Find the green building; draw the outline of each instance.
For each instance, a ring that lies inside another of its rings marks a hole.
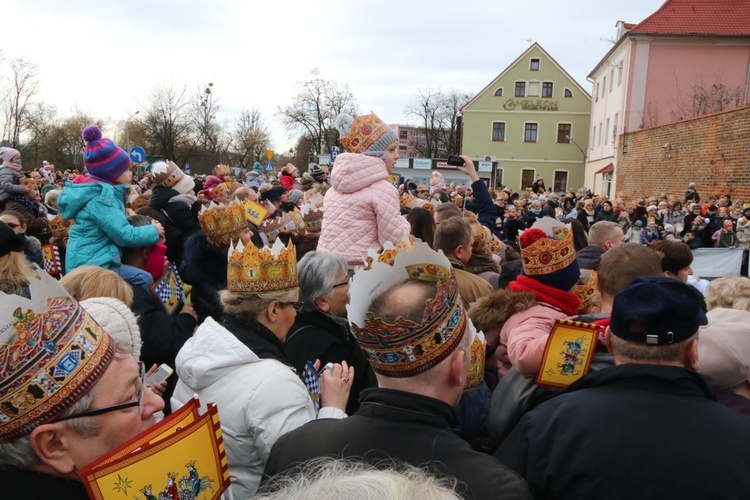
[[[591,97],[538,43],[534,43],[463,107],[462,152],[476,161],[493,162],[496,185],[504,184],[517,191],[531,185],[541,175],[546,186],[557,191],[576,190],[584,185],[584,169],[589,133]]]

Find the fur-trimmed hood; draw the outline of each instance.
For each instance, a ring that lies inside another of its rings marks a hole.
[[[536,300],[535,295],[531,292],[526,291],[522,292],[515,292],[509,289],[501,289],[477,300],[470,308],[468,313],[472,322],[477,329],[486,332],[492,330],[501,328],[508,318],[531,307],[536,304]]]

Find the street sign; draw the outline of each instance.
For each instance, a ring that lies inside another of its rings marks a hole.
[[[187,163],[186,162],[183,169],[184,173],[190,173],[190,165]]]
[[[269,162],[273,159],[274,153],[274,151],[272,150],[266,150],[266,155]]]
[[[266,164],[266,171],[268,172],[272,172],[273,170],[273,163],[272,161],[268,161]]]
[[[146,156],[146,152],[141,146],[135,146],[130,149],[130,157],[133,162],[138,163],[143,162]]]
[[[339,151],[334,149],[330,153],[330,160],[332,164],[334,163],[336,158],[339,153]]]

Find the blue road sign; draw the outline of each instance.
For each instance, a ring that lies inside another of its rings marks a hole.
[[[187,163],[186,162],[183,169],[184,173],[190,173],[190,165]]]
[[[268,172],[272,172],[273,170],[273,162],[269,161],[266,164],[266,171]]]
[[[130,157],[132,161],[136,163],[140,163],[144,161],[146,157],[146,152],[141,146],[135,146],[130,149]]]
[[[338,148],[331,150],[330,153],[330,160],[332,164],[334,163],[336,158],[339,153]]]

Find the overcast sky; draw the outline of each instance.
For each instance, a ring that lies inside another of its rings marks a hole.
[[[66,116],[74,106],[114,124],[146,106],[151,89],[160,84],[173,84],[194,91],[211,81],[222,110],[219,118],[229,124],[241,108],[259,108],[273,133],[273,146],[280,151],[295,144],[278,125],[277,107],[287,105],[295,92],[295,82],[307,79],[316,66],[323,77],[349,86],[362,112],[374,111],[387,123],[409,123],[403,108],[413,101],[418,89],[428,87],[454,88],[474,96],[535,40],[590,93],[591,87],[585,77],[612,45],[602,39],[614,37],[616,21],[639,22],[659,8],[663,0],[537,0],[533,2],[502,0],[358,1],[330,0],[183,0],[103,0],[98,2],[74,0],[3,0],[1,11],[0,48],[4,61],[21,57],[38,65],[41,83],[40,96]]]

